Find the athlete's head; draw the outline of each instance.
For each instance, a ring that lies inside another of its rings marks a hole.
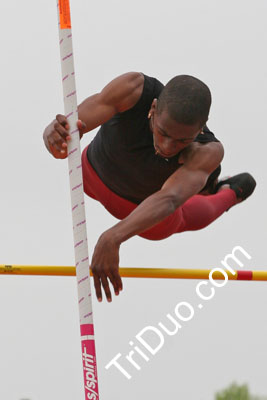
[[[211,102],[211,94],[209,88],[200,80],[191,76],[185,75],[181,75],[175,77],[169,81],[162,91],[158,99],[154,99],[149,114],[151,118],[151,126],[154,136],[154,144],[159,153],[164,156],[170,157],[176,154],[191,143],[202,129],[208,119]]]

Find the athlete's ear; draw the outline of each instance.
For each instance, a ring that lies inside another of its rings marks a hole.
[[[152,107],[155,112],[157,108],[157,101],[159,101],[155,98],[152,103]]]
[[[148,114],[148,118],[152,118],[151,117],[156,110],[157,104],[157,99],[155,98],[152,103],[151,106],[151,107]]]

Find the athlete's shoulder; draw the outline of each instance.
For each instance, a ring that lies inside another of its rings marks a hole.
[[[135,117],[138,115],[146,115],[148,112],[154,99],[158,98],[164,86],[159,80],[153,77],[147,75],[142,72],[137,73],[127,73],[128,85],[132,80],[132,90],[134,90],[134,105],[132,102],[132,107],[128,107],[127,109],[124,109],[125,113],[123,113],[126,118],[130,118]]]
[[[143,74],[140,72],[129,72],[125,73],[114,79],[116,80],[122,85],[130,88],[133,90],[134,90],[138,89],[142,91],[144,84],[145,79],[144,74]]]
[[[164,86],[157,78],[148,75],[142,72],[127,72],[119,77],[121,81],[121,83],[130,87],[134,90],[139,90],[140,96],[140,98],[142,94],[147,94],[145,95],[151,94],[157,97],[158,97]]]
[[[112,105],[116,111],[116,113],[121,113],[133,107],[139,100],[142,94],[144,85],[144,77],[141,73],[135,72],[128,72],[123,74],[116,77],[103,88],[101,92],[98,96],[99,100],[103,104]]]
[[[198,165],[198,166],[207,164],[211,164],[215,166],[215,167],[220,164],[224,156],[224,148],[221,142],[212,142],[204,143],[192,142],[188,147],[184,149],[179,158],[179,162],[183,163],[185,165]]]

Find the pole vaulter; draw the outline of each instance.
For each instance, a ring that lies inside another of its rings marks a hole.
[[[102,302],[102,289],[108,301],[113,301],[109,284],[113,286],[115,295],[119,295],[123,288],[119,266],[120,246],[136,234],[148,240],[162,240],[179,233],[204,229],[226,212],[252,195],[257,183],[250,173],[244,172],[219,181],[224,151],[222,143],[207,126],[212,99],[210,90],[206,84],[197,78],[187,75],[176,75],[165,85],[155,78],[140,72],[128,72],[112,80],[100,91],[90,96],[77,106],[75,85],[69,0],[59,0],[59,29],[65,114],[57,116],[45,129],[43,137],[46,148],[57,159],[68,158],[74,235],[75,262],[78,290],[86,398],[97,398],[98,394],[89,268],[83,190],[88,196],[101,203],[119,222],[101,234],[94,249],[90,266],[93,276],[97,300]],[[98,127],[98,131],[94,139],[81,153],[80,140],[84,134]],[[234,275],[238,279],[253,279],[253,273],[238,272]]]

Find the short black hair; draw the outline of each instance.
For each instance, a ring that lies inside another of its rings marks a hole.
[[[207,85],[200,80],[192,76],[186,75],[179,75],[170,80],[159,95],[157,106],[157,111],[159,114],[166,108],[170,117],[177,122],[187,125],[193,125],[199,122],[200,126],[204,125],[207,121],[211,104],[211,93]]]

